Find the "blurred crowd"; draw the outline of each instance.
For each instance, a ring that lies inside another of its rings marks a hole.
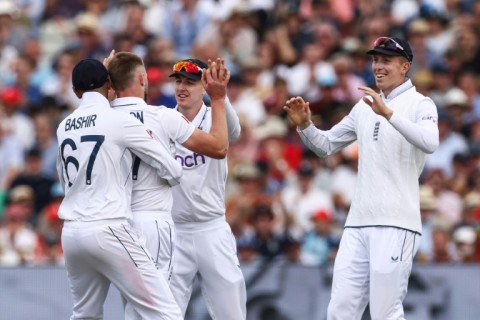
[[[432,98],[438,107],[440,139],[439,149],[427,158],[425,169],[420,178],[423,233],[417,263],[457,263],[480,262],[480,1],[471,0],[179,0],[0,0],[0,266],[35,265],[63,265],[60,237],[62,222],[56,214],[63,195],[55,170],[57,147],[55,130],[59,122],[79,104],[71,88],[71,71],[76,62],[87,57],[103,60],[111,50],[133,52],[143,57],[147,68],[150,104],[175,107],[173,85],[168,76],[175,61],[187,57],[206,59],[222,57],[231,71],[228,95],[241,120],[241,138],[230,145],[227,191],[227,218],[235,234],[241,261],[248,262],[258,259],[286,259],[290,262],[319,266],[333,261],[353,195],[357,169],[358,151],[355,144],[328,158],[319,158],[306,149],[281,109],[288,97],[300,95],[309,100],[316,126],[328,129],[345,115],[362,95],[357,86],[375,86],[369,58],[364,54],[378,36],[401,36],[410,42],[414,56],[410,77],[419,91]]]

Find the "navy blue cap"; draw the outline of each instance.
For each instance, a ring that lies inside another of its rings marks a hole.
[[[108,78],[108,72],[104,65],[100,61],[93,59],[84,59],[79,62],[74,68],[72,72],[72,81],[73,87],[79,90],[84,91],[88,91],[96,89],[102,87],[106,82]]]
[[[413,54],[409,43],[405,40],[401,38],[395,37],[381,37],[375,41],[376,45],[374,43],[374,48],[366,52],[368,55],[381,54],[393,56],[402,56],[406,58],[411,62],[413,59]],[[378,41],[381,39],[387,39],[384,41]]]
[[[190,79],[195,80],[200,80],[202,75],[202,69],[207,69],[208,65],[204,62],[198,59],[185,59],[183,60],[177,61],[173,67],[173,73],[170,74],[169,77],[184,76]]]

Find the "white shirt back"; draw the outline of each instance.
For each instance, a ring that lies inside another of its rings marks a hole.
[[[148,106],[142,99],[134,97],[116,98],[111,104],[114,109],[128,113],[143,122],[147,128],[153,132],[155,139],[161,143],[170,151],[173,159],[175,152],[175,143],[182,144],[191,136],[195,128],[193,124],[175,110],[167,108],[163,106]],[[171,212],[173,200],[171,188],[169,184],[155,173],[155,169],[141,161],[135,156],[132,169],[133,189],[131,207],[132,211],[154,211]]]
[[[85,92],[83,96],[80,106],[60,123],[57,132],[59,147],[57,159],[57,169],[60,180],[65,188],[65,196],[59,210],[59,217],[65,220],[86,221],[131,217],[130,205],[132,182],[131,176],[132,166],[132,151],[150,164],[155,167],[156,173],[173,183],[179,180],[182,172],[181,168],[165,148],[153,139],[150,131],[139,121],[127,114],[111,109],[108,100],[100,94],[95,92]]]

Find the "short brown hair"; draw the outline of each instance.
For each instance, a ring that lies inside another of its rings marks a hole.
[[[131,85],[135,75],[136,71],[139,66],[144,66],[142,58],[135,54],[130,52],[117,52],[114,56],[108,65],[108,72],[112,81],[112,85],[115,90],[123,90],[127,88]]]

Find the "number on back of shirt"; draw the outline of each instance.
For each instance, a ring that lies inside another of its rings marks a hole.
[[[95,161],[100,148],[103,143],[105,139],[105,135],[85,135],[81,137],[80,143],[94,143],[93,147],[88,160],[86,171],[86,179],[85,184],[90,185],[92,181],[92,173]],[[70,180],[68,169],[68,165],[73,165],[78,172],[80,164],[78,160],[72,155],[65,157],[65,148],[68,146],[73,151],[77,150],[77,146],[74,140],[67,138],[62,142],[61,147],[61,155],[69,187],[73,184]]]

